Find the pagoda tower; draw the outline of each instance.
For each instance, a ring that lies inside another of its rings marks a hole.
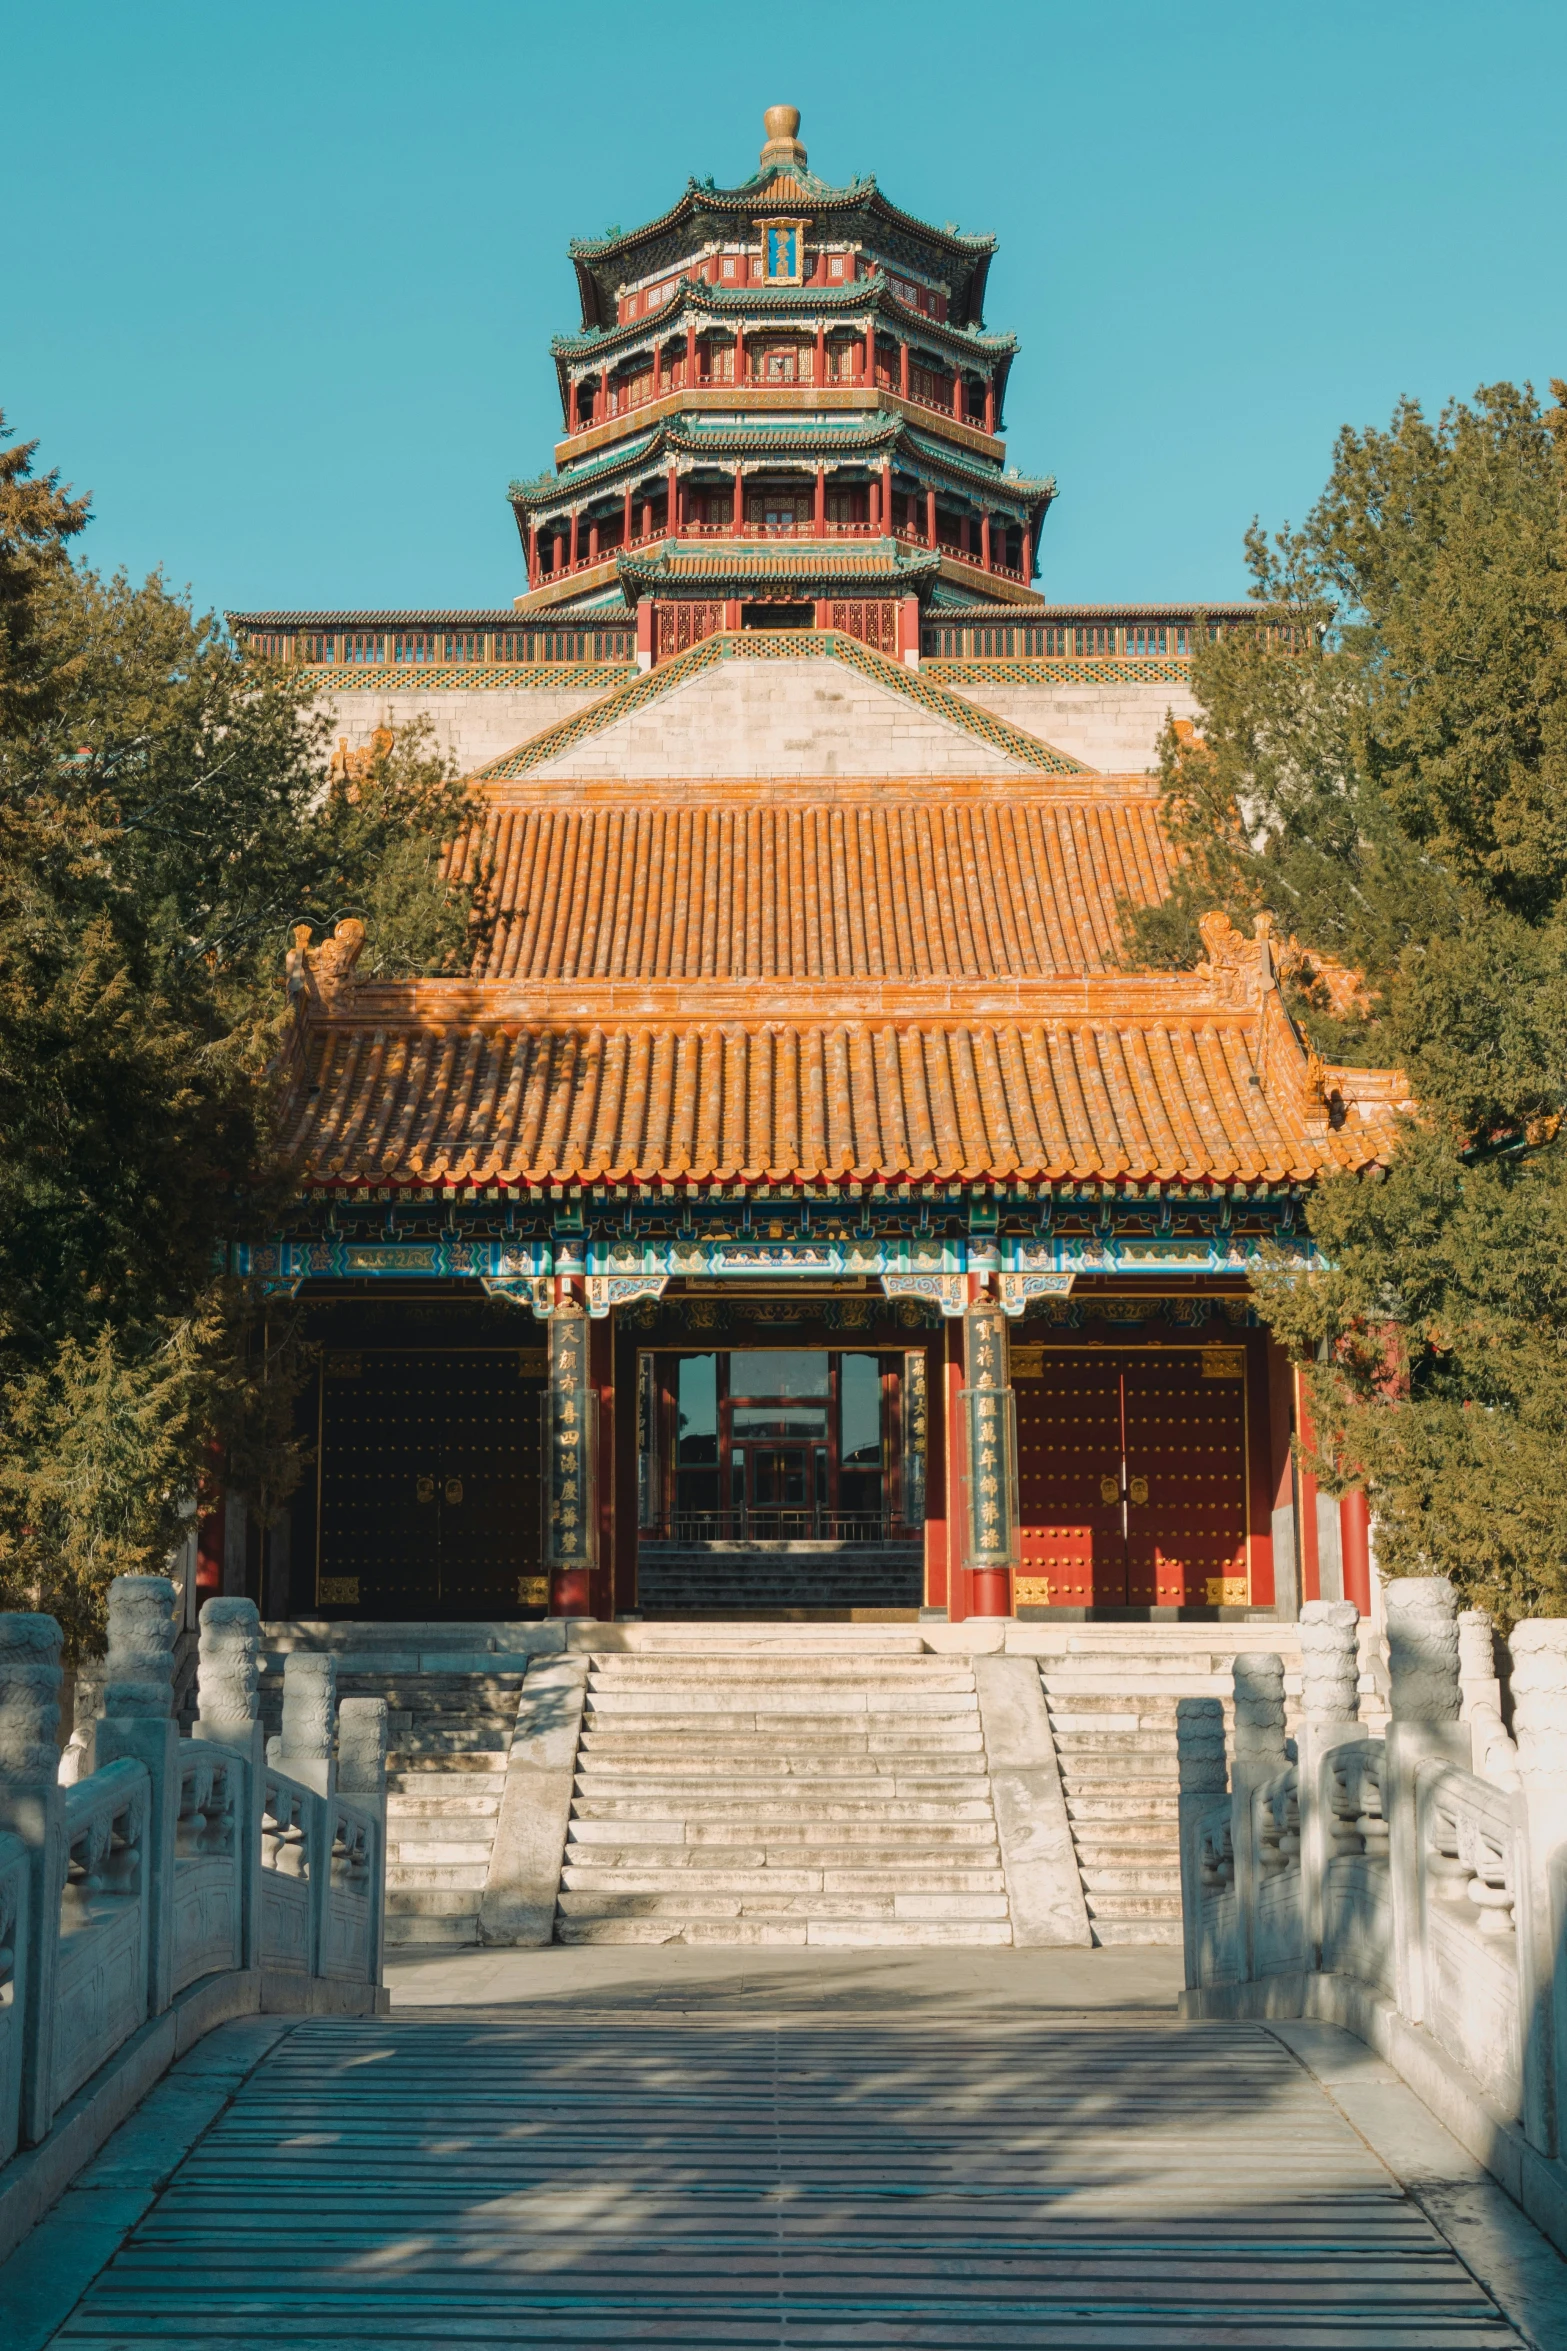
[[[1001,415],[1016,339],[986,330],[982,306],[995,237],[927,225],[889,203],[872,177],[835,187],[809,171],[795,107],[772,106],[756,175],[732,190],[692,179],[672,209],[634,232],[574,241],[582,326],[554,341],[564,428],[552,472],[510,489],[529,576],[518,617],[587,626],[634,620],[643,669],[723,630],[832,629],[917,664],[922,620],[1025,619],[1045,606],[1033,587],[1039,535],[1055,484],[1006,470]]]

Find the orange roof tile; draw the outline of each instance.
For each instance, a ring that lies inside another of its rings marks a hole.
[[[1236,1002],[1234,986],[1203,974],[1063,982],[896,986],[896,1012],[874,989],[792,988],[787,1018],[759,1017],[750,988],[598,987],[599,1003],[557,1002],[545,1016],[535,991],[454,981],[350,986],[312,1005],[302,1036],[288,1136],[306,1184],[521,1184],[557,1177],[584,1179],[856,1177],[1297,1180],[1386,1157],[1397,1111],[1394,1073],[1325,1072],[1306,1058],[1271,987]]]
[[[499,801],[489,816],[483,853],[492,870],[488,925],[473,977],[510,980],[1038,977],[1115,967],[1118,901],[1155,903],[1168,891],[1174,862],[1160,822],[1157,793],[1139,786],[1044,794],[1011,784],[884,786],[874,793],[738,786],[632,794],[625,785]],[[479,844],[465,843],[460,853],[470,874],[478,869]]]

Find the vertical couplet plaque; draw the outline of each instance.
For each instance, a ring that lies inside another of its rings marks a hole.
[[[926,1513],[926,1474],[928,1426],[927,1359],[924,1348],[905,1350],[903,1362],[902,1403],[902,1491],[901,1514],[904,1525],[911,1527],[923,1526]]]
[[[588,1324],[581,1306],[572,1301],[558,1304],[548,1326],[549,1371],[544,1407],[545,1497],[544,1554],[553,1577],[567,1571],[585,1572],[596,1563],[597,1521],[594,1487],[596,1397],[590,1393],[588,1378]]]
[[[1007,1376],[1007,1333],[1001,1308],[988,1302],[970,1307],[965,1314],[966,1362],[969,1384],[961,1392],[965,1436],[966,1504],[964,1516],[968,1566],[977,1570],[1007,1570],[1016,1562],[1017,1496],[1015,1401]]]

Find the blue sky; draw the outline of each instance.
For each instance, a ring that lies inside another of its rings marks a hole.
[[[0,395],[12,425],[95,500],[89,559],[189,583],[200,606],[500,604],[522,585],[506,481],[544,466],[560,424],[547,337],[577,320],[566,239],[657,215],[693,174],[733,184],[754,168],[766,103],[798,103],[812,167],[833,181],[872,171],[901,206],[1000,234],[988,317],[1021,337],[1008,416],[1011,461],[1059,479],[1043,540],[1043,586],[1053,598],[1219,597],[1242,592],[1241,535],[1251,514],[1298,517],[1323,479],[1339,424],[1383,422],[1403,392],[1433,404],[1490,379],[1567,373],[1561,223],[1567,216],[1567,8],[1524,0],[1355,0],[1295,9],[1212,0],[978,8],[952,0],[791,0],[787,7],[601,0],[586,9],[429,0],[268,0],[264,9],[167,0],[4,0],[0,44],[10,98],[0,177],[12,259],[0,329]]]

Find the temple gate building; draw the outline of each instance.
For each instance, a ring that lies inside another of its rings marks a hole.
[[[1062,1612],[1294,1616],[1303,1597],[1365,1596],[1364,1514],[1325,1503],[1293,1466],[1294,1376],[1251,1308],[1247,1270],[1268,1244],[1305,1259],[1304,1199],[1326,1171],[1373,1169],[1390,1150],[1402,1079],[1319,1062],[1284,1008],[1274,943],[1209,917],[1206,962],[1177,975],[1123,968],[1122,915],[1165,894],[1173,865],[1152,768],[1166,714],[1189,715],[1192,634],[1234,624],[1244,606],[1064,608],[1035,587],[1053,482],[1009,468],[1001,429],[1015,342],[983,317],[992,239],[918,222],[866,181],[835,187],[810,172],[794,109],[771,109],[759,171],[735,189],[697,182],[646,228],[573,245],[582,324],[553,343],[563,421],[553,469],[510,490],[527,584],[507,611],[237,613],[234,626],[276,659],[308,664],[349,748],[421,714],[475,782],[484,822],[454,853],[480,881],[483,928],[466,978],[361,981],[359,924],[296,939],[288,1131],[302,1186],[287,1230],[235,1249],[236,1267],[303,1305],[321,1352],[304,1409],[314,1466],[288,1517],[261,1539],[232,1506],[212,1570],[280,1616],[960,1619]]]

